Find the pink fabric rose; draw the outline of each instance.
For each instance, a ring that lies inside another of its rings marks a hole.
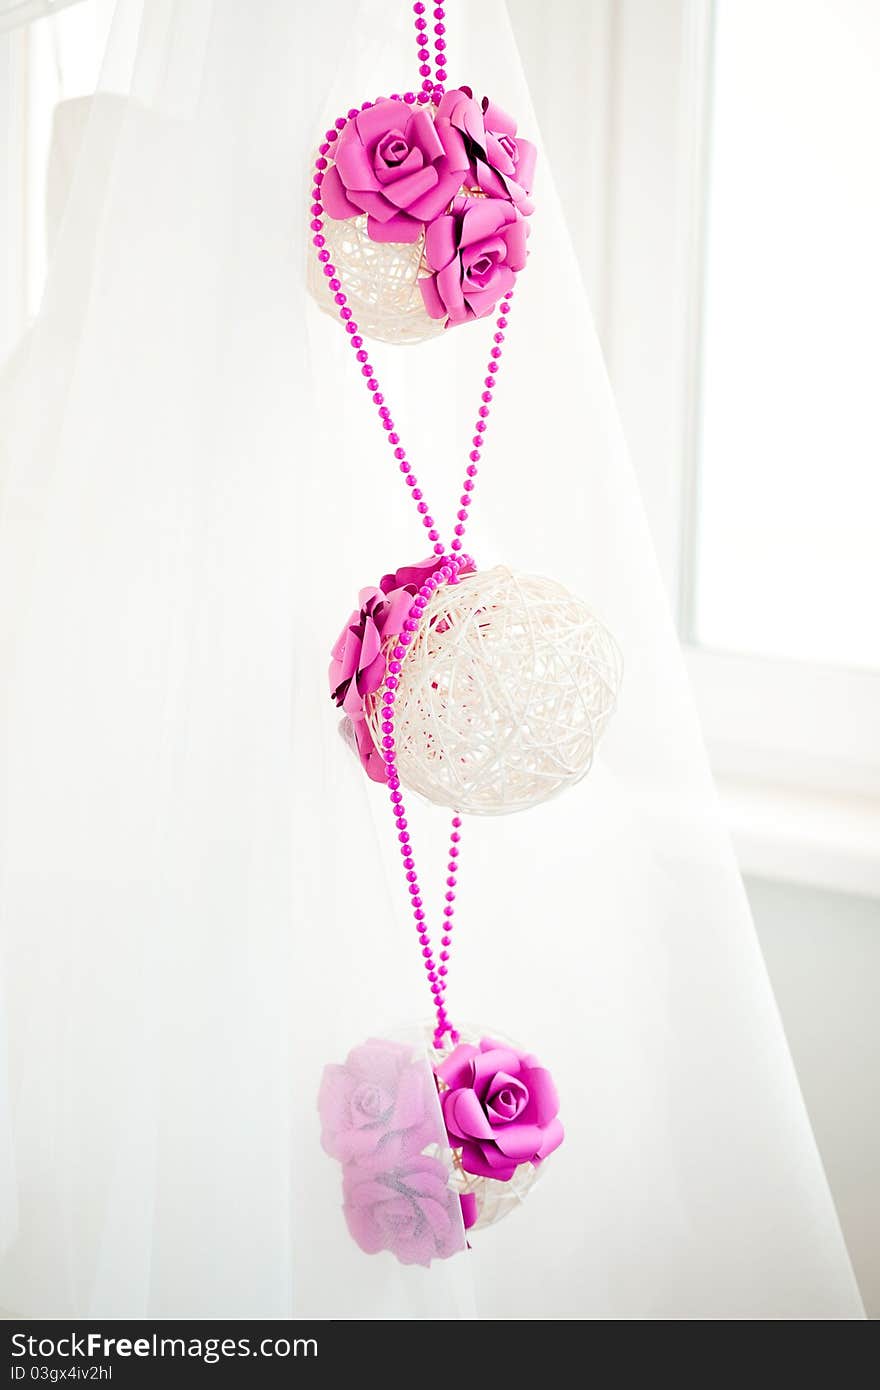
[[[424,107],[412,107],[400,100],[384,99],[347,121],[333,150],[334,165],[326,171],[322,187],[323,208],[332,219],[344,219],[367,213],[369,237],[378,242],[416,242],[423,227],[445,209],[462,184],[470,165],[463,134],[448,121],[438,126]]]
[[[461,1149],[462,1168],[472,1174],[505,1182],[511,1179],[518,1165],[528,1161],[536,1165],[560,1145],[565,1134],[558,1116],[558,1094],[549,1072],[538,1064],[536,1057],[490,1039],[482,1039],[479,1046],[461,1043],[434,1071],[447,1088],[439,1094],[450,1146]]]
[[[502,199],[461,196],[454,199],[449,212],[436,218],[426,230],[425,261],[432,274],[418,280],[426,310],[432,318],[447,318],[450,326],[490,314],[499,300],[513,289],[517,272],[525,266],[527,226],[512,204]]]
[[[386,664],[383,646],[387,639],[401,633],[415,594],[427,578],[443,565],[444,558],[433,556],[413,565],[405,566],[382,578],[378,588],[370,587],[360,591],[358,608],[353,611],[333,647],[328,675],[332,698],[350,719],[355,743],[362,765],[372,780],[383,783],[387,780],[386,764],[374,744],[365,719],[365,697],[380,690],[384,681]]]
[[[343,1163],[354,1163],[362,1167],[393,1168],[431,1143],[445,1142],[434,1079],[423,1058],[415,1055],[411,1047],[387,1040],[371,1039],[350,1051],[344,1065],[327,1065],[324,1070],[318,1100],[322,1129],[322,1145],[327,1153]]]
[[[370,1255],[388,1249],[404,1264],[429,1265],[434,1258],[446,1258],[465,1247],[463,1220],[458,1196],[449,1188],[447,1171],[442,1162],[430,1156],[415,1156],[391,1171],[373,1174],[352,1166],[345,1169],[343,1181],[344,1211],[350,1233],[362,1250]]]
[[[488,198],[509,198],[523,215],[531,214],[534,207],[531,197],[537,154],[535,144],[518,136],[516,122],[486,97],[477,103],[470,88],[463,87],[445,92],[437,109],[438,134],[445,138],[447,125],[462,134],[470,162],[472,178],[476,185]]]

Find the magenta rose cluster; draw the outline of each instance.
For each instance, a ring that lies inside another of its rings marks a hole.
[[[399,569],[381,579],[378,587],[366,587],[358,595],[358,606],[350,615],[332,650],[328,674],[331,696],[351,722],[351,732],[362,766],[373,781],[387,782],[386,765],[374,743],[365,717],[365,699],[381,689],[386,671],[386,644],[389,638],[398,636],[403,629],[414,597],[427,578],[445,563],[442,557],[433,556],[425,560]],[[470,567],[462,567],[461,573],[471,573]]]
[[[343,1164],[343,1209],[350,1234],[363,1251],[371,1254],[388,1249],[404,1264],[429,1265],[433,1259],[446,1258],[465,1247],[461,1202],[449,1185],[449,1169],[439,1157],[423,1152],[429,1146],[441,1150],[447,1146],[434,1079],[425,1061],[410,1046],[373,1038],[350,1052],[344,1064],[325,1067],[318,1100],[324,1150]]]
[[[536,159],[535,145],[518,136],[516,122],[486,97],[477,102],[468,86],[445,92],[434,112],[393,97],[367,105],[341,129],[322,187],[324,211],[334,220],[366,215],[368,236],[378,242],[416,242],[424,232],[423,276],[418,280],[427,313],[451,326],[490,314],[498,300],[512,291],[516,276],[526,263],[527,217],[533,212],[532,191]]]

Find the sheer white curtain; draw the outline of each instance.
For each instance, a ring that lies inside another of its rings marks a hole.
[[[512,319],[470,544],[482,565],[503,561],[563,580],[597,608],[621,643],[627,664],[623,701],[596,768],[582,787],[535,813],[465,826],[452,1013],[509,1033],[542,1055],[558,1079],[568,1137],[525,1207],[463,1254],[424,1271],[360,1253],[343,1228],[337,1166],[320,1151],[315,1099],[321,1068],[367,1036],[427,1015],[417,949],[407,928],[384,800],[342,745],[324,685],[328,649],[357,589],[424,548],[340,332],[305,297],[307,156],[327,121],[351,104],[414,80],[409,5],[338,0],[331,20],[286,0],[122,0],[58,242],[44,305],[2,420],[8,459],[0,527],[0,617],[3,749],[0,1304],[18,1314],[542,1318],[859,1318],[860,1303],[714,797],[692,706],[548,162],[542,165],[530,258]],[[373,353],[405,440],[431,495],[453,502],[491,330],[480,324],[419,348]],[[531,131],[535,122],[503,4],[449,5],[451,77],[489,91]],[[424,807],[415,830],[439,885],[445,816]]]

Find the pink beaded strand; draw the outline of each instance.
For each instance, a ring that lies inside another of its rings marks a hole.
[[[460,1037],[450,1022],[446,1007],[446,986],[453,930],[458,869],[461,817],[453,815],[439,956],[435,958],[422,897],[400,780],[397,774],[394,733],[395,703],[401,665],[433,592],[442,584],[457,582],[459,570],[473,563],[467,556],[449,556],[447,562],[427,578],[414,597],[404,629],[391,652],[381,696],[382,706],[382,756],[386,765],[391,809],[394,817],[413,917],[436,1016],[433,1041],[436,1049],[441,1049],[445,1035],[449,1033],[453,1046]]]
[[[442,95],[447,75],[447,61],[444,18],[445,13],[441,5],[435,6],[432,11],[435,22],[433,27],[435,58],[434,81],[431,80],[431,54],[429,49],[428,22],[425,16],[428,7],[420,0],[412,6],[415,17],[415,28],[420,75],[423,79],[423,90],[431,94],[432,100],[438,105]]]
[[[321,143],[315,165],[310,227],[317,256],[367,389],[377,410],[381,426],[433,547],[433,553],[438,557],[447,554],[434,518],[403,445],[362,337],[325,244],[322,196],[322,186],[330,152],[347,120],[340,117]],[[461,552],[490,414],[512,298],[512,292],[501,301],[477,415],[450,548],[453,553]],[[402,99],[410,103],[421,98],[408,91]],[[373,103],[364,103],[364,110]]]
[[[445,1001],[458,876],[462,819],[457,813],[452,817],[440,953],[434,958],[399,779],[396,774],[394,744],[394,703],[401,663],[431,595],[441,583],[457,583],[459,570],[472,563],[462,549],[497,378],[512,294],[508,294],[500,304],[463,483],[449,555],[444,547],[429,507],[402,444],[373,367],[325,243],[322,186],[333,147],[346,123],[360,113],[353,107],[326,132],[316,160],[310,212],[312,239],[321,267],[382,426],[436,556],[448,560],[419,589],[406,620],[416,625],[401,633],[391,653],[382,698],[382,754],[387,766],[389,792],[413,916],[436,1015],[434,1045],[439,1050],[447,1032],[454,1046],[460,1037],[449,1021]],[[440,102],[448,74],[443,6],[433,7],[435,67],[432,81],[426,5],[419,0],[413,6],[422,89],[418,93],[406,92],[401,99],[408,105]],[[363,102],[361,110],[368,110],[374,103]]]

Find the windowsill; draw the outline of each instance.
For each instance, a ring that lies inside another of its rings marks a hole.
[[[880,897],[880,802],[873,799],[827,794],[718,776],[717,784],[742,874],[865,896]]]

